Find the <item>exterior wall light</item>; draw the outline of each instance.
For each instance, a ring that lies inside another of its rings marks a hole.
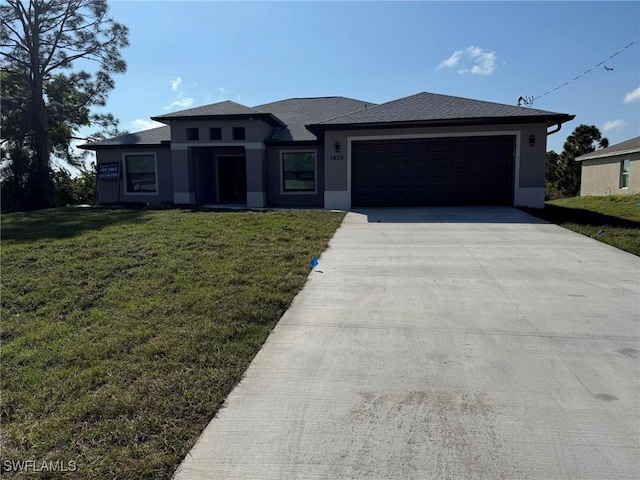
[[[337,139],[335,142],[335,153],[339,153],[340,151],[340,143]]]
[[[529,146],[531,147],[535,146],[536,139],[534,134],[531,134],[529,137]]]

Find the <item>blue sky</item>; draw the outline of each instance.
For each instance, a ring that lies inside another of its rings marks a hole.
[[[516,105],[519,95],[536,97],[584,72],[640,37],[640,2],[366,2],[362,1],[270,2],[154,1],[111,1],[111,15],[130,29],[130,46],[122,51],[129,67],[126,74],[118,75],[106,109],[121,119],[121,127],[133,132],[151,127],[150,116],[230,99],[249,106],[289,98],[339,95],[379,103],[424,91]],[[549,95],[536,99],[533,108],[575,114],[577,118],[548,140],[548,149],[561,150],[565,138],[580,123],[597,125],[612,144],[640,135],[640,42],[636,43],[605,64],[615,69],[607,72],[602,66]]]

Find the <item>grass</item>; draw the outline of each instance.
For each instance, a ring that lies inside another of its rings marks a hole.
[[[560,199],[546,202],[544,209],[524,209],[529,213],[559,225],[626,251],[640,257],[640,207],[638,203],[640,196],[577,197]],[[605,233],[599,234],[603,229]]]
[[[338,213],[303,211],[211,213],[176,210],[103,211],[72,209],[58,209],[25,214],[8,214],[2,216],[2,377],[0,465],[5,475],[19,478],[168,479],[237,382],[290,302],[306,281],[312,256],[319,256],[344,216]],[[74,461],[77,469],[71,472],[8,472],[9,461]]]

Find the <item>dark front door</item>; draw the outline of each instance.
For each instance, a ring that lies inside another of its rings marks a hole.
[[[513,137],[509,136],[460,137],[354,142],[352,153],[352,203],[354,207],[377,206],[469,205],[512,205],[513,193]]]
[[[246,203],[247,188],[246,181],[246,160],[244,156],[217,156],[217,163],[219,202],[240,203]]]

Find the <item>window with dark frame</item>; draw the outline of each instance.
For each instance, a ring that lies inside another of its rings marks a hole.
[[[186,139],[189,141],[195,140],[199,140],[199,133],[198,128],[187,128],[186,131]]]
[[[126,187],[126,193],[157,193],[157,181],[155,156],[152,154],[136,154],[132,155],[125,155]]]
[[[210,128],[209,129],[209,139],[212,140],[222,140],[222,129],[219,127],[212,127]]]
[[[282,159],[283,185],[282,183],[283,192],[314,192],[316,188],[315,177],[315,152],[282,152]]]
[[[245,140],[245,128],[243,127],[233,127],[233,140]]]
[[[629,173],[630,165],[630,160],[628,159],[624,159],[621,163],[620,184],[620,188],[628,188]]]

